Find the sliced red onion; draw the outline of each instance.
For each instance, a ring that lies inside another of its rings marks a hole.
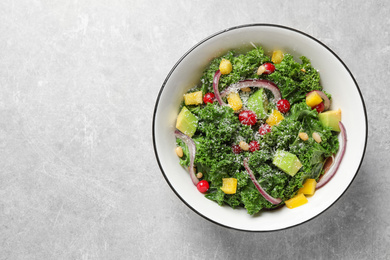
[[[230,92],[239,90],[240,89],[247,87],[251,87],[264,88],[270,90],[274,96],[275,102],[276,102],[281,99],[281,93],[279,89],[276,84],[271,81],[263,79],[247,79],[249,80],[244,80],[237,83],[233,84],[221,92],[221,97],[223,97],[230,93]]]
[[[334,163],[335,158],[333,154],[332,156],[327,158],[325,162],[323,168],[324,166],[324,174],[326,174],[333,165]]]
[[[282,200],[278,198],[274,198],[267,193],[260,185],[257,181],[252,171],[249,166],[248,160],[249,160],[248,156],[247,158],[245,158],[243,162],[244,166],[248,173],[253,183],[260,193],[266,200],[275,205],[276,205],[282,202]]]
[[[322,187],[330,181],[337,171],[345,153],[347,141],[347,137],[346,132],[344,125],[340,121],[339,123],[341,138],[342,141],[337,156],[334,160],[333,167],[326,173],[325,173],[316,185],[316,189],[318,189]]]
[[[177,130],[175,130],[175,137],[181,139],[187,146],[189,150],[190,158],[189,172],[192,181],[195,186],[197,185],[199,181],[195,174],[194,169],[194,162],[196,151],[196,147],[195,143],[192,138],[191,138],[188,136]]]
[[[323,100],[324,104],[324,110],[328,110],[330,106],[330,101],[326,94],[323,92],[319,90],[315,90],[311,91],[305,95],[307,96],[311,93],[315,91],[315,93],[316,91],[318,95],[319,94]]]
[[[221,106],[225,104],[222,99],[220,95],[218,87],[219,85],[219,81],[221,74],[220,70],[217,70],[214,75],[213,82],[213,89],[215,97]]]

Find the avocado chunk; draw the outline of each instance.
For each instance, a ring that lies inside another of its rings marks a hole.
[[[268,101],[263,88],[261,88],[255,92],[248,98],[247,107],[251,110],[255,112],[258,118],[263,119],[266,117],[268,110]]]
[[[196,131],[198,125],[198,121],[197,117],[190,112],[187,108],[188,107],[183,106],[183,107],[177,118],[176,124],[176,128],[183,133],[189,136],[190,137],[192,137]]]
[[[341,120],[341,109],[337,109],[339,110],[332,110],[321,113],[318,115],[319,119],[323,126],[330,127],[333,131],[340,132],[339,123]]]
[[[273,164],[286,173],[292,176],[294,176],[299,170],[302,166],[302,164],[298,158],[297,157],[297,156],[289,152],[281,150],[277,150],[274,156],[273,160]]]

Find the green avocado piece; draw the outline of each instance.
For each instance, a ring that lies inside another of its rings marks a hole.
[[[197,117],[190,112],[187,108],[188,107],[183,106],[183,107],[179,114],[177,118],[176,124],[176,128],[183,133],[189,136],[190,137],[192,137],[196,131],[198,125],[198,121]]]
[[[261,88],[252,94],[248,99],[247,106],[250,110],[254,111],[259,119],[263,119],[266,117],[268,110],[268,101],[263,88]]]
[[[318,115],[319,119],[319,120],[322,124],[324,126],[330,127],[333,131],[340,132],[339,123],[340,120],[341,122],[341,109],[337,109],[339,110],[334,110],[323,112]]]
[[[273,160],[273,164],[286,173],[292,176],[294,176],[299,170],[302,166],[302,164],[298,158],[297,157],[297,156],[289,152],[281,150],[277,150],[274,156]]]

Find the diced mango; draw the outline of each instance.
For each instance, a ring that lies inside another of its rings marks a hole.
[[[307,179],[304,184],[303,187],[298,190],[298,194],[303,193],[301,194],[309,195],[313,195],[315,192],[315,188],[317,183],[315,179]]]
[[[199,91],[190,93],[184,95],[184,99],[185,105],[199,105],[203,103],[202,91]]]
[[[292,198],[286,201],[285,202],[286,206],[291,209],[294,208],[298,207],[307,203],[308,201],[304,194],[303,193],[299,193],[301,194],[298,194]]]
[[[283,52],[280,50],[277,50],[273,51],[273,52],[271,60],[274,64],[278,64],[281,63],[282,59],[283,61]]]
[[[227,98],[229,106],[235,111],[237,111],[241,109],[243,105],[242,101],[238,93],[234,92],[233,92],[229,94]]]
[[[219,69],[222,75],[223,74],[225,75],[228,74],[232,71],[232,65],[230,61],[226,59],[222,59],[220,63]]]
[[[271,114],[266,121],[267,124],[271,126],[278,125],[284,118],[282,114],[277,110],[274,109]]]
[[[237,179],[235,178],[224,178],[222,179],[223,183],[221,189],[225,194],[235,194],[237,189]]]
[[[313,107],[319,104],[323,101],[321,97],[316,91],[313,91],[307,95],[306,98],[306,104],[311,107]]]

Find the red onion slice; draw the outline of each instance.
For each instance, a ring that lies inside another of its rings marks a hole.
[[[325,162],[323,168],[324,166],[324,174],[325,174],[330,170],[334,163],[335,158],[333,154],[332,156],[327,158]]]
[[[275,205],[276,205],[282,202],[282,200],[278,198],[274,198],[267,193],[260,185],[257,181],[252,171],[249,166],[248,160],[249,160],[248,156],[247,158],[245,158],[243,162],[244,166],[248,173],[253,183],[260,193],[266,200]]]
[[[330,101],[326,94],[323,92],[319,90],[315,90],[311,91],[305,95],[307,96],[314,91],[318,93],[321,97],[323,99],[324,105],[324,110],[328,110],[330,106]]]
[[[196,150],[196,146],[193,140],[193,139],[188,136],[177,130],[175,130],[175,137],[180,139],[186,144],[189,149],[190,159],[189,172],[192,181],[195,186],[197,185],[199,181],[195,174],[194,169],[194,162]]]
[[[347,137],[346,132],[344,125],[343,125],[340,120],[339,125],[340,129],[341,139],[342,140],[340,149],[334,161],[333,166],[327,173],[325,173],[316,185],[316,189],[318,189],[322,187],[330,181],[337,171],[345,153],[347,141]]]
[[[213,89],[215,97],[221,106],[226,104],[223,101],[221,96],[220,95],[218,87],[219,85],[219,81],[221,74],[220,70],[217,70],[214,75],[213,82]]]
[[[276,102],[281,99],[282,96],[280,91],[276,84],[271,81],[263,79],[247,79],[249,80],[244,80],[237,83],[233,84],[221,92],[220,96],[223,97],[230,93],[230,92],[239,90],[239,89],[247,87],[251,87],[264,88],[270,90],[274,96],[275,102]]]

